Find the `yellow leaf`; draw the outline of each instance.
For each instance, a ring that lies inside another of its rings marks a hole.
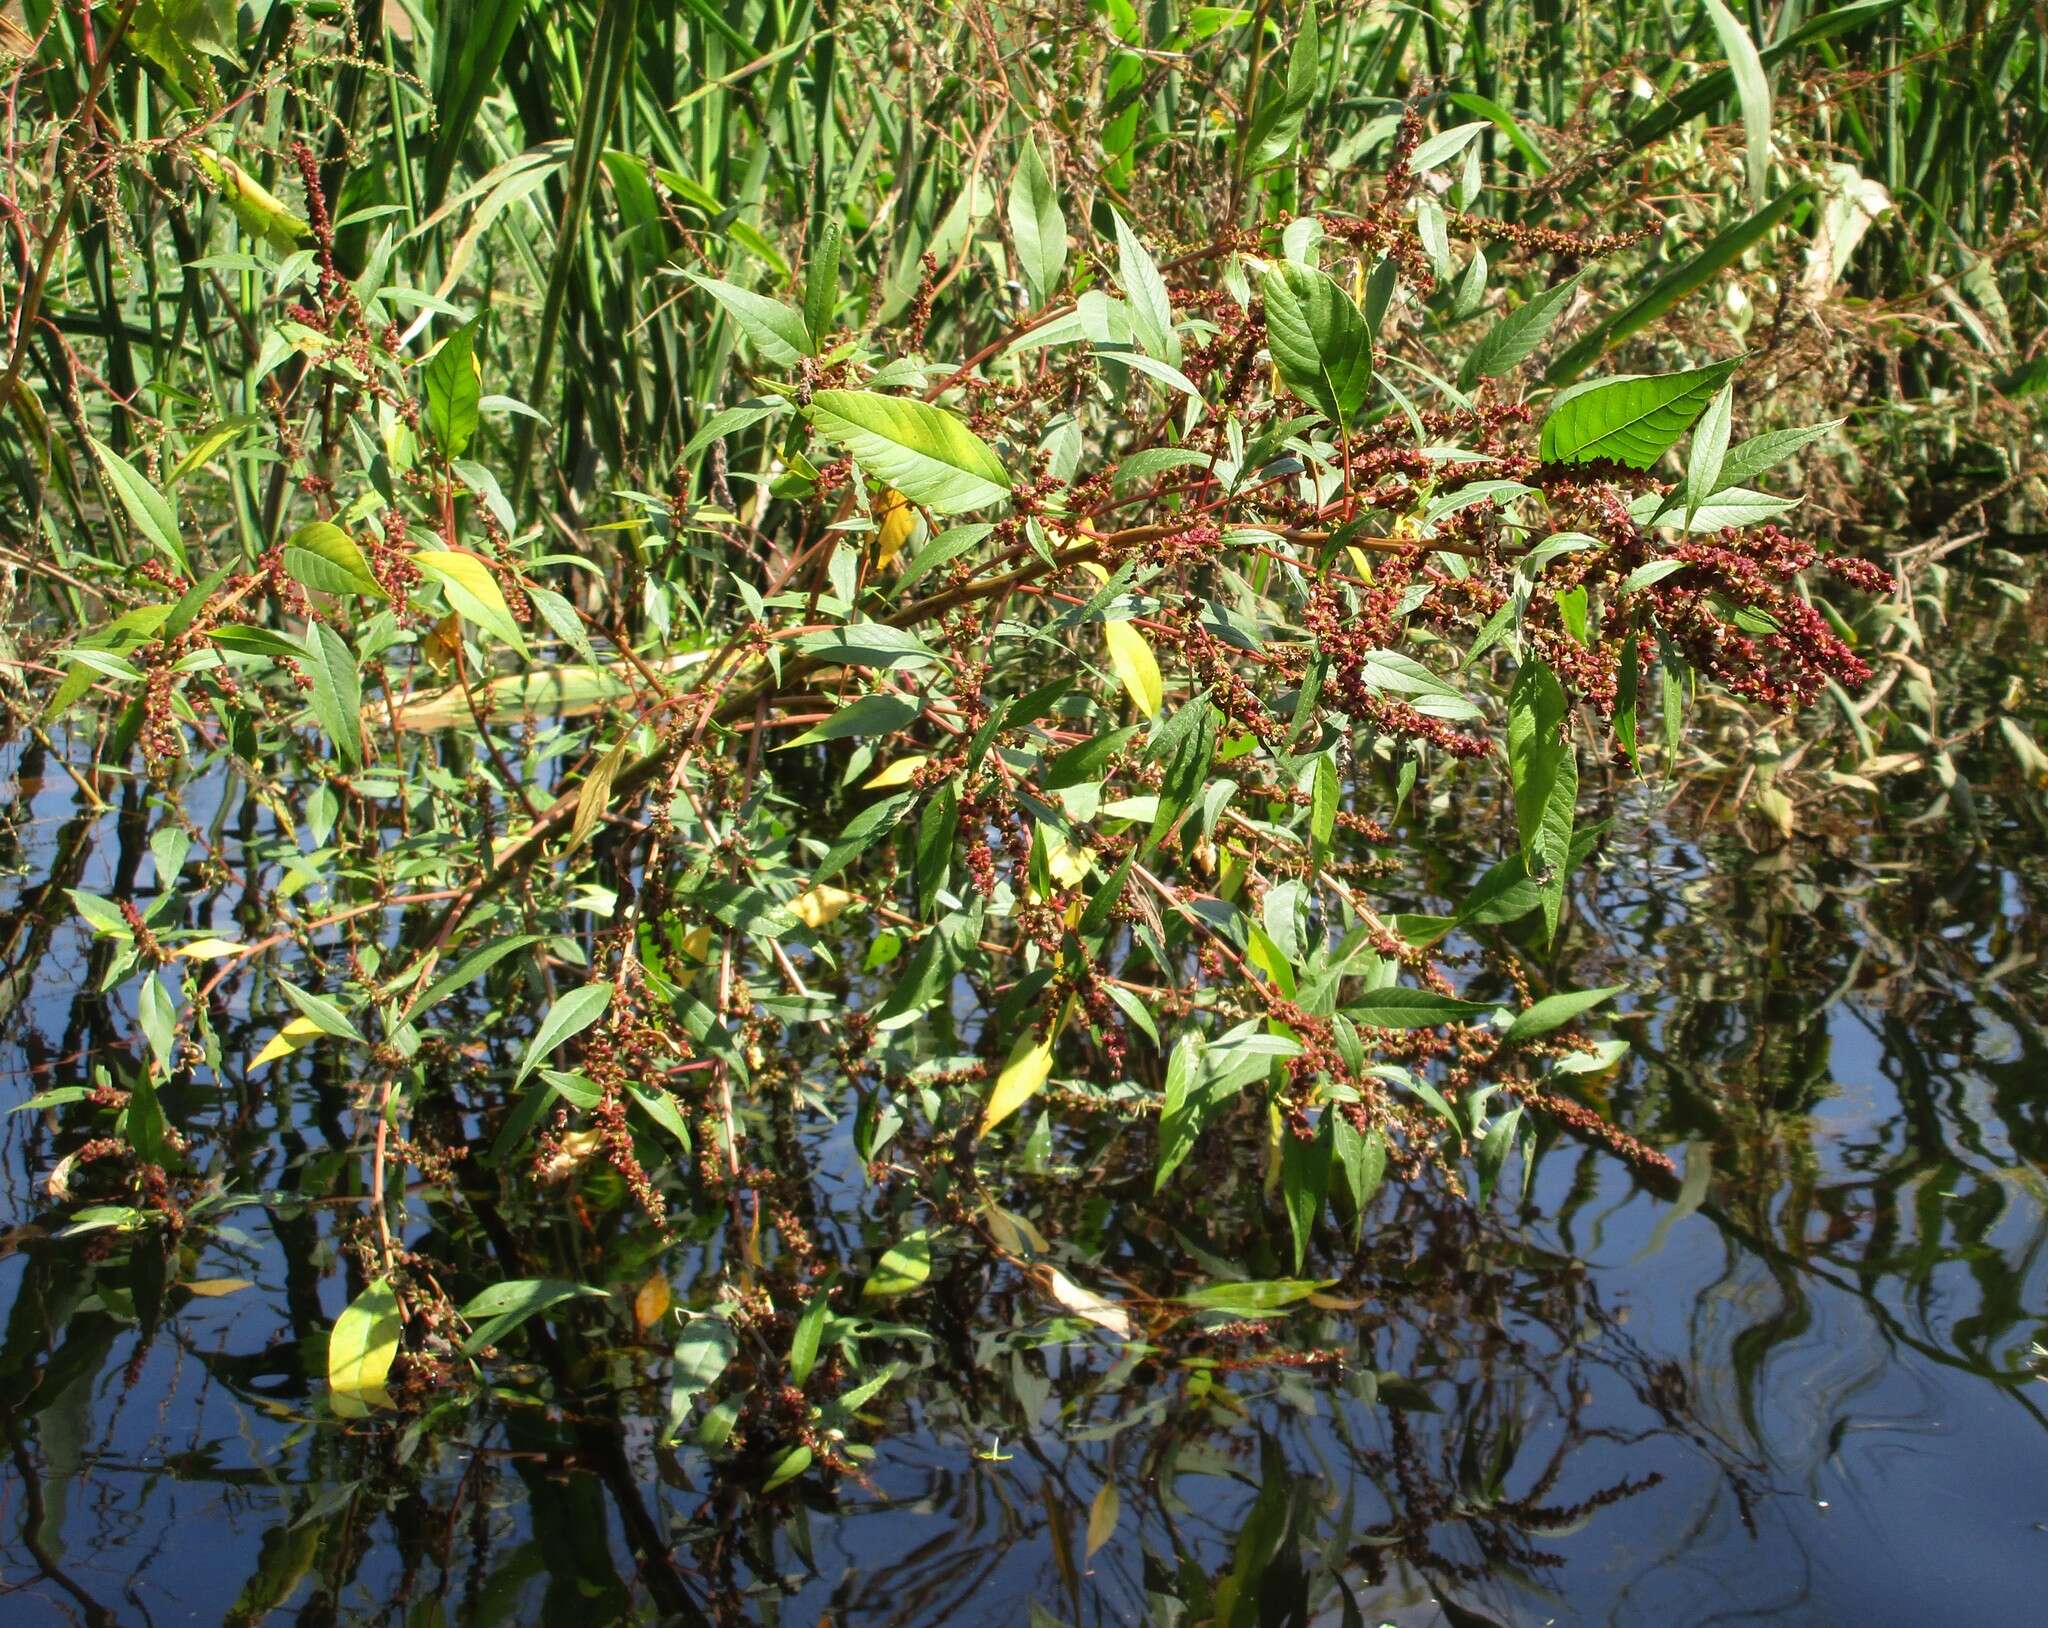
[[[887,487],[878,489],[875,505],[875,517],[878,523],[875,550],[875,565],[878,570],[889,565],[900,553],[915,531],[918,520],[917,510],[902,495]]]
[[[688,931],[682,942],[683,954],[700,963],[708,961],[710,942],[710,930],[708,925],[700,925]]]
[[[1112,666],[1122,684],[1140,710],[1150,718],[1158,717],[1163,701],[1163,679],[1151,646],[1142,633],[1128,621],[1105,623],[1104,634]]]
[[[287,1022],[276,1035],[271,1038],[251,1062],[250,1067],[252,1071],[274,1061],[293,1054],[312,1043],[323,1031],[308,1018],[300,1017]]]
[[[581,846],[602,819],[610,803],[614,780],[627,754],[632,732],[628,731],[612,748],[579,787],[576,810],[566,851],[573,851]]]
[[[651,1328],[665,1317],[672,1303],[672,1292],[668,1280],[660,1272],[655,1272],[644,1281],[636,1293],[633,1306],[636,1323],[642,1332]]]
[[[235,1277],[217,1278],[194,1280],[183,1285],[190,1293],[196,1296],[211,1298],[227,1296],[251,1287],[251,1280]]]
[[[1076,886],[1089,875],[1090,865],[1086,850],[1071,845],[1062,834],[1049,827],[1044,827],[1048,870],[1053,879],[1066,888]]]
[[[414,563],[440,582],[453,610],[492,633],[504,643],[522,653],[526,647],[497,578],[487,563],[476,554],[462,550],[423,550],[412,555]]]
[[[1082,1288],[1055,1268],[1048,1268],[1048,1287],[1054,1299],[1067,1310],[1125,1339],[1131,1338],[1132,1326],[1128,1312],[1118,1305]]]
[[[1037,1040],[1028,1030],[1017,1042],[984,1108],[980,1130],[984,1134],[1014,1113],[1042,1089],[1050,1077],[1053,1056],[1051,1039]]]
[[[1375,579],[1370,558],[1365,551],[1355,546],[1347,546],[1347,552],[1360,576],[1369,582]]]
[[[342,1313],[331,1332],[328,1351],[328,1373],[333,1411],[344,1417],[365,1417],[373,1406],[389,1408],[395,1405],[384,1385],[399,1348],[402,1320],[395,1291],[387,1278],[374,1280]]]
[[[1049,1253],[1049,1244],[1042,1234],[1027,1218],[989,1202],[984,1204],[981,1211],[999,1247],[1014,1255]]]
[[[178,946],[175,953],[179,956],[195,960],[211,960],[241,953],[245,947],[237,942],[214,937],[208,937],[195,940]]]
[[[1094,1554],[1104,1546],[1114,1534],[1120,1514],[1120,1497],[1115,1480],[1105,1480],[1091,1503],[1086,1535],[1085,1558],[1092,1560]]]
[[[452,611],[437,622],[420,641],[421,653],[433,670],[444,672],[449,670],[460,651],[461,637],[459,616]]]
[[[864,783],[863,789],[881,789],[908,784],[930,760],[928,756],[914,755],[898,759],[887,765],[868,781]]]
[[[790,908],[807,927],[816,930],[831,923],[853,902],[854,895],[842,889],[825,885],[820,885],[811,888],[791,902]]]

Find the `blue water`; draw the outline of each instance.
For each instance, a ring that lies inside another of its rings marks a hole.
[[[0,1475],[0,1619],[10,1623],[663,1621],[659,1593],[633,1558],[628,1498],[668,1541],[680,1586],[743,1620],[839,1624],[1195,1623],[1176,1570],[1225,1574],[1260,1490],[1300,1501],[1285,1542],[1307,1559],[1304,1600],[1253,1620],[1424,1624],[2037,1621],[2048,1552],[2048,1090],[2042,1031],[2047,866],[2027,821],[1968,835],[1883,818],[1779,850],[1654,806],[1646,793],[1627,806],[1578,906],[1581,954],[1631,980],[1635,1053],[1597,1097],[1609,1117],[1671,1155],[1691,1179],[1650,1185],[1609,1154],[1565,1139],[1544,1152],[1525,1204],[1499,1198],[1483,1219],[1459,1199],[1388,1187],[1368,1218],[1354,1305],[1309,1313],[1301,1343],[1344,1348],[1349,1367],[1247,1375],[1228,1408],[1194,1406],[1170,1364],[1119,1374],[1114,1340],[1031,1341],[1015,1290],[995,1283],[959,1337],[989,1378],[977,1389],[941,1354],[878,1401],[870,1484],[807,1491],[786,1520],[735,1523],[695,1449],[657,1449],[658,1402],[606,1411],[601,1456],[567,1409],[505,1403],[414,1439],[320,1423],[317,1339],[349,1296],[328,1209],[268,1203],[344,1132],[334,1099],[292,1071],[192,1109],[240,1206],[193,1230],[179,1277],[229,1292],[175,1297],[155,1330],[141,1328],[93,1237],[66,1239],[45,1184],[64,1141],[39,1113],[0,1117],[0,1413],[12,1458]],[[0,1107],[67,1083],[134,1026],[99,996],[76,927],[29,907],[62,858],[79,793],[54,765],[24,786],[14,745],[0,752],[9,875],[0,880]],[[1160,1248],[1130,1205],[1146,1186],[1104,1181],[1106,1260],[1133,1276]],[[108,815],[62,885],[118,890],[123,847]],[[1082,1535],[1104,1480],[1119,1489],[1115,1532],[1090,1559]],[[861,1192],[848,1181],[821,1229],[852,1237]],[[1504,1487],[1489,1492],[1473,1468],[1511,1437]],[[128,879],[147,893],[152,870],[131,832]],[[679,1285],[704,1264],[685,1245],[670,1260]],[[652,1356],[609,1352],[614,1380]],[[1361,1368],[1401,1378],[1369,1398]]]

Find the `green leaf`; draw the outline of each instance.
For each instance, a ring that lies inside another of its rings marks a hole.
[[[514,1081],[515,1085],[523,1080],[560,1045],[593,1024],[609,1007],[614,987],[606,981],[582,986],[565,994],[555,1001],[531,1038]]]
[[[1422,989],[1392,986],[1367,993],[1343,1009],[1346,1017],[1361,1027],[1405,1030],[1463,1021],[1492,1009],[1489,1005]]]
[[[1214,1284],[1179,1297],[1179,1303],[1204,1310],[1218,1311],[1233,1316],[1255,1316],[1291,1305],[1330,1286],[1331,1280],[1304,1280],[1296,1279]]]
[[[184,576],[193,576],[173,506],[125,459],[95,438],[86,437],[109,483],[135,528],[149,544],[168,557]]]
[[[281,977],[277,984],[294,1008],[321,1032],[334,1037],[360,1043],[363,1038],[357,1028],[338,1005],[328,998],[299,988]]]
[[[1845,420],[1835,419],[1819,425],[1763,433],[1737,444],[1728,450],[1721,462],[1716,489],[1745,485],[1806,446],[1837,429]]]
[[[330,1333],[328,1348],[328,1374],[333,1410],[343,1417],[365,1417],[373,1407],[392,1408],[396,1405],[384,1386],[400,1345],[402,1320],[395,1292],[389,1279],[379,1278],[371,1282],[341,1314]]]
[[[1045,304],[1060,287],[1068,254],[1067,225],[1054,186],[1034,138],[1026,135],[1007,199],[1008,219],[1023,278],[1035,303]]]
[[[427,425],[445,459],[460,458],[471,442],[479,423],[479,406],[482,394],[480,369],[474,348],[484,317],[479,316],[449,336],[426,362],[422,373]]]
[[[1262,75],[1259,84],[1260,93],[1249,128],[1240,136],[1240,150],[1247,155],[1248,168],[1255,171],[1288,158],[1297,148],[1305,114],[1313,102],[1320,70],[1321,46],[1316,10],[1312,0],[1302,8],[1300,32],[1290,47],[1284,80],[1276,95],[1272,91],[1273,75]]]
[[[354,657],[340,635],[325,623],[316,623],[307,635],[303,648],[305,668],[311,680],[310,706],[316,719],[335,745],[340,758],[351,769],[362,766],[361,685]]]
[[[1496,1184],[1521,1122],[1523,1111],[1519,1105],[1489,1124],[1475,1151],[1475,1162],[1479,1178],[1477,1199],[1480,1206],[1486,1205]]]
[[[919,715],[920,707],[916,700],[891,694],[874,694],[861,697],[779,749],[786,750],[821,741],[880,736],[896,732]]]
[[[929,404],[868,391],[826,390],[814,393],[810,408],[814,425],[826,439],[845,446],[863,469],[916,503],[944,514],[1001,503],[1009,497],[1011,478],[993,452],[957,418]]]
[[[541,940],[539,934],[516,934],[509,937],[497,939],[465,957],[427,988],[404,1009],[404,1020],[409,1020],[483,974],[505,957]]]
[[[1745,27],[1720,0],[1705,0],[1706,9],[1718,36],[1734,80],[1745,127],[1745,167],[1752,210],[1763,207],[1767,190],[1772,115],[1770,86],[1755,43]]]
[[[1723,486],[1704,501],[1690,517],[1687,530],[1697,533],[1709,533],[1728,528],[1744,528],[1762,523],[1797,507],[1797,501],[1743,487]]]
[[[507,1280],[489,1286],[460,1308],[460,1315],[475,1326],[460,1348],[464,1355],[473,1355],[485,1347],[500,1343],[512,1330],[531,1317],[565,1301],[583,1297],[608,1298],[606,1291],[566,1279]]]
[[[125,940],[133,936],[125,916],[117,905],[109,900],[81,889],[67,888],[66,892],[77,912],[93,930],[95,935]]]
[[[1503,1033],[1501,1043],[1504,1048],[1555,1030],[1596,1006],[1623,992],[1628,986],[1618,985],[1588,990],[1565,992],[1542,998],[1520,1013]]]
[[[932,1265],[931,1238],[926,1230],[918,1230],[906,1236],[882,1256],[863,1289],[864,1296],[871,1298],[891,1298],[909,1293],[919,1287],[929,1278]]]
[[[1372,378],[1371,333],[1362,313],[1341,286],[1323,272],[1285,262],[1269,267],[1261,278],[1270,352],[1283,380],[1296,395],[1316,408],[1338,428],[1348,428],[1367,402]]]
[[[810,353],[817,354],[832,330],[838,299],[838,279],[844,226],[836,217],[822,221],[817,241],[812,247],[806,267],[805,284],[804,322],[810,341]]]
[[[1524,867],[1542,888],[1547,930],[1554,936],[1571,863],[1572,829],[1576,811],[1578,783],[1575,746],[1563,732],[1568,705],[1560,683],[1547,664],[1532,660],[1523,667],[1510,694],[1508,754]]]
[[[1329,852],[1333,841],[1341,794],[1340,776],[1332,756],[1326,753],[1317,757],[1311,794],[1310,831],[1313,864],[1320,865]]]
[[[309,225],[231,158],[195,144],[186,149],[196,166],[218,185],[243,230],[285,255],[313,242]],[[182,42],[191,38],[190,31],[169,25],[167,18],[156,35],[160,43],[179,42],[168,54],[183,53],[195,65],[198,57],[185,52]],[[224,43],[235,38],[235,25],[227,22],[220,30]],[[158,18],[163,18],[163,7],[156,7]],[[178,20],[189,21],[189,13]]]
[[[1335,1120],[1334,1149],[1337,1170],[1343,1177],[1352,1215],[1354,1242],[1361,1237],[1365,1209],[1382,1182],[1387,1162],[1387,1148],[1383,1137],[1378,1130],[1360,1131],[1340,1113],[1331,1110]]]
[[[828,1285],[819,1285],[793,1330],[789,1362],[791,1382],[801,1388],[815,1366],[825,1325],[830,1315]]]
[[[281,554],[287,574],[304,586],[328,593],[365,596],[381,599],[388,597],[371,572],[359,547],[337,525],[319,520],[297,528],[286,540]]]
[[[1111,211],[1118,242],[1118,284],[1125,294],[1133,331],[1147,354],[1175,368],[1181,360],[1181,344],[1174,328],[1168,288],[1151,255],[1120,214]]]
[[[1050,1078],[1054,1058],[1052,1041],[1027,1029],[1017,1040],[985,1103],[978,1130],[984,1135],[1023,1106],[1041,1090]]]
[[[807,1445],[797,1444],[786,1452],[763,1484],[763,1492],[771,1491],[800,1475],[811,1466],[814,1456],[813,1449]]]
[[[1581,463],[1607,458],[1646,471],[1681,437],[1732,374],[1738,362],[1730,360],[1670,375],[1631,375],[1591,381],[1567,388],[1554,399],[1541,430],[1540,456],[1547,463]]]
[[[861,622],[801,636],[794,644],[800,653],[834,665],[857,666],[886,670],[914,669],[936,662],[939,654],[912,632],[883,623]]]
[[[680,1432],[680,1423],[697,1397],[720,1378],[738,1352],[737,1335],[725,1320],[705,1314],[691,1319],[673,1347],[668,1438],[672,1442]]]
[[[780,301],[692,271],[684,274],[713,297],[731,316],[764,360],[780,368],[794,368],[803,356],[813,353],[814,341],[804,315]]]
[[[1314,1226],[1327,1200],[1334,1148],[1334,1112],[1326,1108],[1313,1134],[1305,1139],[1290,1128],[1283,1129],[1282,1168],[1282,1195],[1288,1216],[1294,1251],[1293,1264],[1295,1272],[1302,1269]]]
[[[1732,418],[1732,386],[1725,383],[1705,409],[1693,431],[1683,492],[1686,519],[1689,529],[1696,515],[1710,494],[1718,489],[1720,471],[1727,450]]]
[[[1529,299],[1500,318],[1474,346],[1460,371],[1460,384],[1468,388],[1476,379],[1502,377],[1528,358],[1541,345],[1570,300],[1581,279],[1581,273]]]

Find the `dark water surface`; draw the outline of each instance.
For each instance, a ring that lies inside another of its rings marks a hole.
[[[723,1590],[756,1620],[794,1624],[1198,1623],[1252,1529],[1286,1521],[1283,1555],[1261,1584],[1259,1622],[2038,1622],[2048,1546],[2048,1053],[2043,1044],[2048,865],[2037,817],[1981,805],[1975,833],[1861,806],[1863,823],[1774,848],[1637,795],[1624,804],[1578,906],[1581,963],[1634,983],[1631,1059],[1597,1090],[1602,1111],[1678,1161],[1684,1183],[1648,1185],[1609,1154],[1565,1139],[1545,1151],[1525,1205],[1384,1187],[1336,1305],[1294,1319],[1300,1349],[1343,1353],[1346,1365],[1264,1366],[1196,1395],[1184,1369],[1128,1359],[1106,1338],[1039,1338],[1000,1287],[962,1313],[956,1354],[938,1353],[876,1402],[872,1486],[813,1492],[773,1523],[710,1504],[703,1454],[656,1445],[666,1398],[635,1391],[648,1350],[567,1351],[582,1391],[506,1397],[429,1429],[344,1432],[323,1416],[321,1341],[353,1289],[328,1206],[277,1197],[319,1190],[356,1135],[343,1096],[297,1065],[183,1105],[237,1205],[190,1229],[173,1291],[154,1320],[116,1240],[72,1235],[45,1184],[76,1140],[41,1110],[0,1116],[0,1412],[12,1461],[0,1475],[0,1622],[484,1623],[658,1621]],[[141,811],[89,818],[59,765],[0,751],[0,1107],[88,1078],[91,1060],[135,1033],[61,898],[65,886],[147,898],[155,886]],[[1059,1225],[1082,1229],[1130,1281],[1165,1257],[1246,1252],[1244,1210],[1220,1188],[1167,1227],[1138,1213],[1150,1182],[1106,1179]],[[824,1195],[827,1246],[863,1247],[858,1171]],[[700,1295],[718,1263],[687,1246],[668,1258],[679,1296]],[[1117,1485],[1114,1531],[1091,1559],[1083,1536],[1106,1479]],[[675,1554],[665,1581],[635,1566],[630,1549],[651,1531]]]

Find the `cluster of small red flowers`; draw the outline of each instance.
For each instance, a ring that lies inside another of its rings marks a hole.
[[[385,510],[381,517],[382,535],[369,534],[363,549],[372,575],[389,596],[395,613],[403,624],[411,619],[409,596],[422,580],[422,573],[413,560],[409,547],[409,520],[402,510],[394,506]]]
[[[1793,583],[1815,558],[1813,546],[1767,524],[1747,531],[1724,531],[1714,540],[1687,540],[1670,555],[1688,567],[1647,590],[1651,616],[1660,630],[1707,674],[1734,694],[1786,711],[1815,702],[1831,680],[1853,690],[1870,678],[1869,666],[1838,636],[1822,614],[1794,591]],[[1717,616],[1711,597],[1717,592],[1737,606],[1766,615],[1776,628],[1763,634],[1748,633]],[[1858,573],[1871,580],[1871,569]]]

